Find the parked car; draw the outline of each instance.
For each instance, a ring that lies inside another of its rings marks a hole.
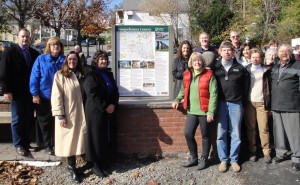
[[[96,40],[94,39],[89,39],[89,45],[96,45]]]
[[[16,43],[14,43],[10,41],[6,41],[0,40],[0,45],[1,45],[7,48],[8,47],[10,47],[15,44]]]
[[[112,55],[111,50],[109,50],[107,51],[108,57],[108,61],[109,65],[107,67],[110,71],[112,67]]]
[[[46,47],[46,45],[42,43],[34,45],[31,45],[32,48],[36,50],[41,54],[43,53]]]
[[[94,45],[96,45],[96,40],[92,39],[89,39],[88,43],[89,41],[89,46]],[[87,43],[85,38],[83,41],[82,39],[81,46],[87,46]]]

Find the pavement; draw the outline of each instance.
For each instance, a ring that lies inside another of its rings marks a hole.
[[[13,143],[0,143],[0,161],[49,161],[61,161],[61,158],[59,157],[46,154],[44,150],[41,150],[37,152],[32,152],[27,156],[21,156],[16,153],[15,149],[12,144]],[[30,145],[33,146],[37,146],[34,144]]]

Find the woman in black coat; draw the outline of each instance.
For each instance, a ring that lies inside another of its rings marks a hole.
[[[108,150],[110,145],[115,145],[112,147],[116,147],[116,140],[114,136],[117,134],[111,132],[115,130],[115,126],[113,118],[116,108],[118,104],[119,96],[118,89],[112,73],[106,70],[108,63],[108,56],[106,52],[100,50],[94,54],[92,63],[92,67],[85,72],[87,72],[86,77],[83,83],[83,91],[86,120],[87,128],[86,159],[89,163],[93,165],[92,171],[99,177],[103,177],[107,176],[103,170],[105,161],[107,160],[108,154]]]
[[[190,56],[192,52],[192,48],[191,44],[187,41],[185,39],[180,45],[177,52],[177,56],[174,60],[173,64],[172,65],[172,73],[174,82],[174,87],[173,98],[175,99],[177,96],[181,88],[182,84],[183,77],[183,73],[188,67],[188,61]]]

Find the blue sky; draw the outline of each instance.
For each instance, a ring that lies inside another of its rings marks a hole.
[[[115,5],[123,3],[123,0],[112,0],[110,4],[109,3],[109,8],[114,8]]]

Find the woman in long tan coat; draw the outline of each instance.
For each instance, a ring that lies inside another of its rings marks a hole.
[[[61,70],[56,73],[54,77],[54,81],[52,89],[51,104],[52,102],[52,113],[55,118],[55,155],[63,157],[67,157],[68,167],[67,167],[71,174],[72,178],[76,183],[80,183],[82,180],[76,168],[76,161],[75,156],[80,155],[85,153],[85,144],[86,124],[84,111],[81,90],[80,86],[80,82],[83,77],[83,71],[82,67],[80,63],[78,54],[73,51],[71,51],[66,57]]]

